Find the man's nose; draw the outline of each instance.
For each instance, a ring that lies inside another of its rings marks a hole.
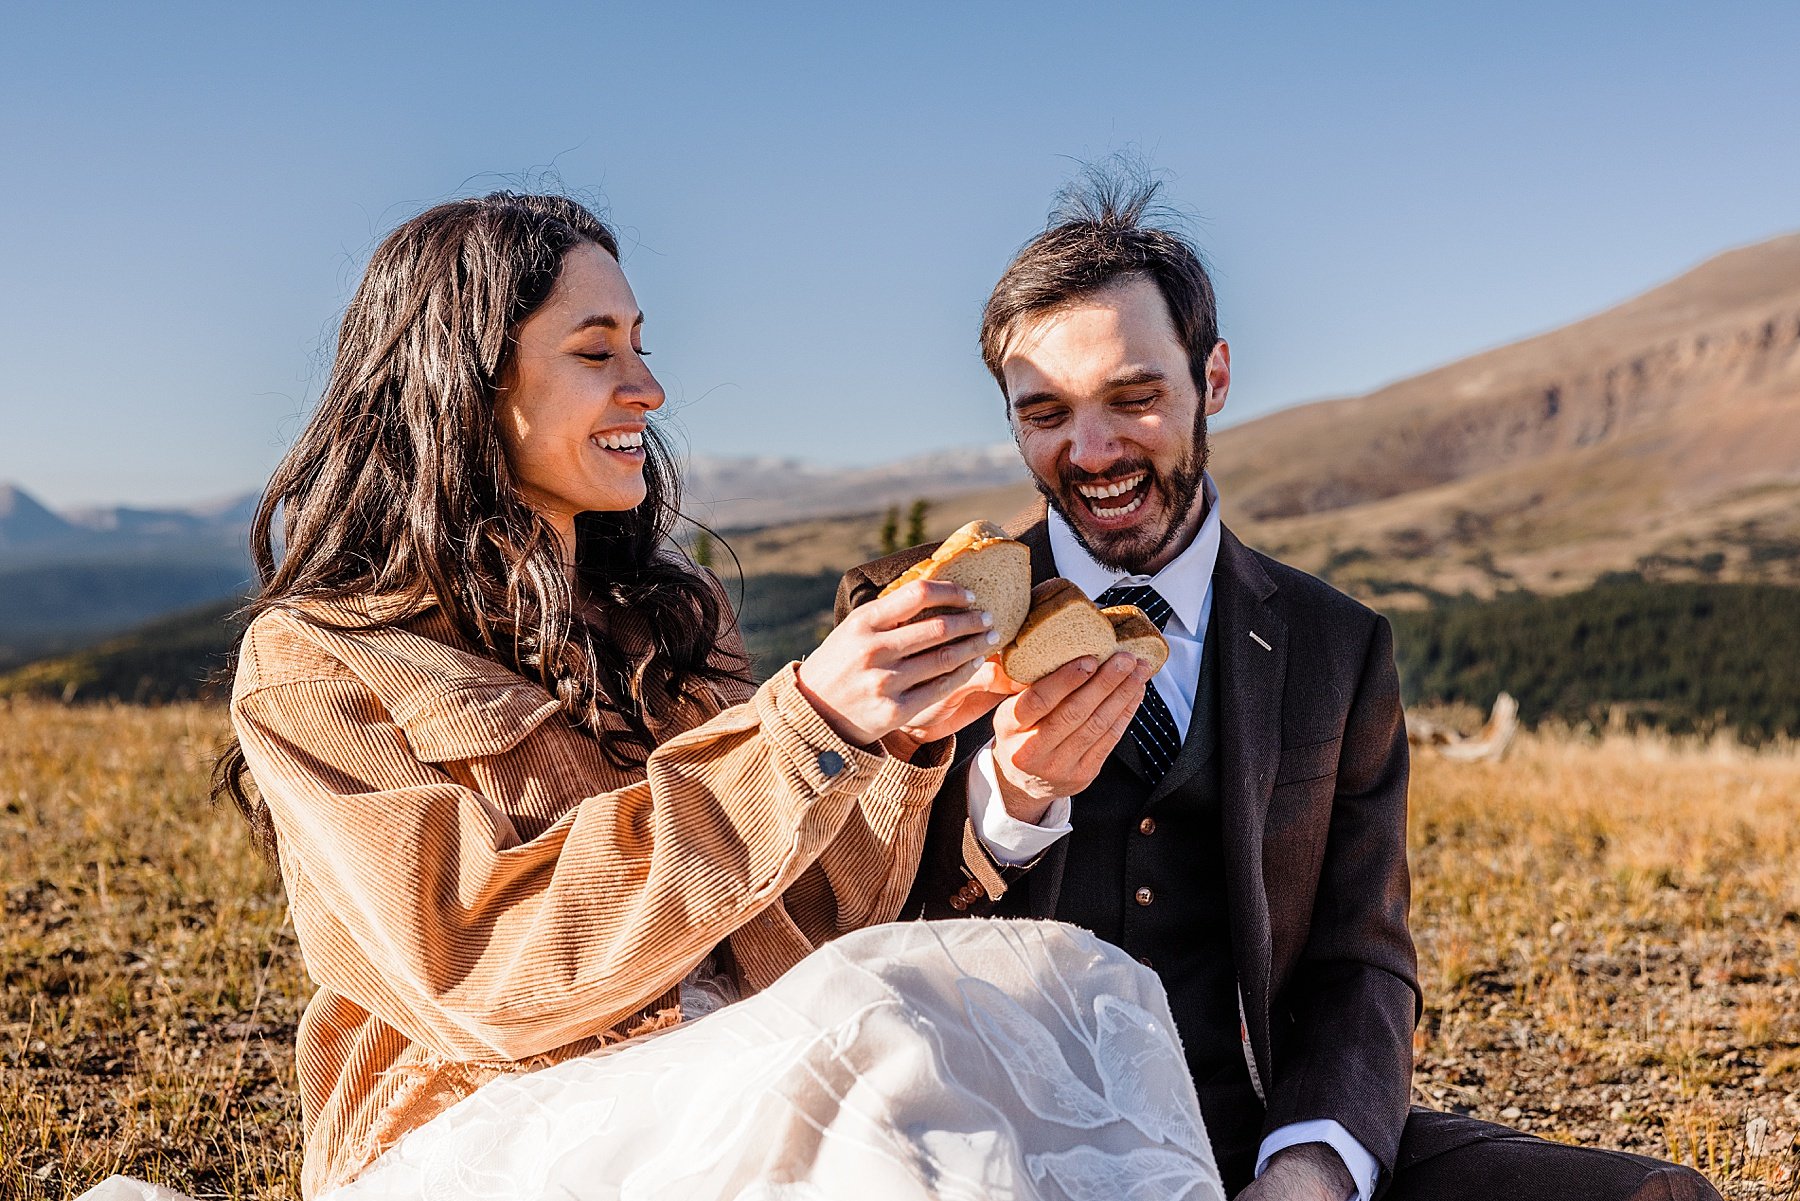
[[[1118,440],[1104,421],[1079,421],[1073,430],[1069,457],[1071,465],[1085,472],[1098,473],[1111,466],[1119,457],[1121,448]]]

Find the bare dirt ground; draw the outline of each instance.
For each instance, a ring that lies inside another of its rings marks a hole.
[[[1413,791],[1414,922],[1429,1005],[1418,1036],[1417,1100],[1521,1127],[1546,1137],[1657,1154],[1701,1167],[1734,1199],[1800,1197],[1800,757],[1791,748],[1753,758],[1731,748],[1682,748],[1658,741],[1525,737],[1504,763],[1471,765],[1420,758]],[[203,1198],[297,1196],[299,1116],[290,1074],[294,1025],[308,990],[275,875],[254,859],[235,815],[208,809],[201,762],[225,732],[223,713],[211,707],[79,707],[0,703],[0,965],[0,1198],[64,1198],[119,1170],[170,1184]]]

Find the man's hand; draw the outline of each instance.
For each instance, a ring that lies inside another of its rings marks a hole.
[[[999,704],[994,717],[994,753],[1001,798],[1010,816],[1035,825],[1055,798],[1073,796],[1091,785],[1135,714],[1153,671],[1150,665],[1125,652],[1117,652],[1101,665],[1090,656],[1075,660]]]
[[[1271,1157],[1262,1175],[1238,1195],[1237,1201],[1348,1201],[1356,1196],[1356,1185],[1342,1159],[1331,1146],[1321,1143],[1306,1143],[1285,1148]]]

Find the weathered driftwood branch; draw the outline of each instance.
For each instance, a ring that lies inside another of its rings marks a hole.
[[[1518,704],[1511,695],[1503,691],[1497,696],[1490,717],[1480,732],[1473,736],[1466,736],[1442,723],[1408,713],[1406,720],[1408,740],[1413,747],[1431,750],[1445,757],[1461,761],[1500,760],[1518,731]]]

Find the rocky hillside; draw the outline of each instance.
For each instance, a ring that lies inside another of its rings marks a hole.
[[[1214,462],[1234,525],[1265,547],[1364,592],[1568,591],[1611,571],[1638,571],[1652,578],[1757,580],[1800,584],[1800,234],[1720,255],[1680,278],[1595,317],[1425,373],[1363,396],[1303,406],[1225,431],[1216,438]]]

